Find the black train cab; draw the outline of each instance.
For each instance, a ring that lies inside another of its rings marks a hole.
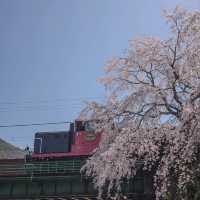
[[[61,131],[59,132],[39,132],[35,134],[34,147],[34,153],[62,153],[60,152],[66,153],[70,151],[71,142],[70,133],[71,132],[65,131]]]

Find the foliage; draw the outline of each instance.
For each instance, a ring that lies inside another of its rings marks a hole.
[[[144,166],[143,170],[148,170],[154,172],[154,183],[156,199],[164,199],[169,193],[172,199],[188,199],[187,188],[192,184],[195,177],[199,173],[200,135],[200,66],[200,11],[190,12],[178,7],[170,13],[165,12],[165,18],[170,28],[170,33],[168,39],[162,40],[158,38],[141,38],[132,40],[123,58],[115,58],[111,60],[105,68],[107,75],[100,80],[108,90],[108,101],[104,104],[94,102],[90,102],[81,114],[86,118],[97,120],[95,124],[97,132],[102,132],[102,141],[91,158],[87,162],[83,169],[87,174],[94,177],[94,183],[101,193],[105,184],[108,184],[108,194],[114,189],[120,192],[121,188],[120,186],[122,178],[129,178],[134,176],[137,170],[136,163],[139,160],[144,160]]]

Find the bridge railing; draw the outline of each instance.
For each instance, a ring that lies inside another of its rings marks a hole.
[[[83,160],[73,159],[72,160],[60,161],[50,161],[38,162],[34,162],[22,164],[4,164],[0,165],[0,176],[13,175],[21,175],[40,174],[38,175],[45,174],[54,174],[72,172],[79,172],[82,165],[83,165]]]

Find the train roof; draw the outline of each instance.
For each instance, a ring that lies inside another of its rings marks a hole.
[[[67,134],[70,132],[68,131],[57,131],[55,132],[38,132],[34,134],[37,135],[48,135],[61,134]]]

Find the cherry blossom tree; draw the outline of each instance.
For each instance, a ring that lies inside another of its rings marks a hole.
[[[123,57],[119,58],[114,58],[109,62],[105,68],[107,75],[99,80],[104,84],[108,91],[108,96],[106,103],[90,102],[81,114],[86,118],[93,119],[96,132],[102,132],[102,139],[100,145],[89,159],[83,169],[86,170],[86,174],[93,177],[95,186],[99,189],[100,195],[106,183],[108,186],[108,194],[114,189],[120,193],[121,187],[121,182],[124,178],[128,179],[135,176],[137,169],[137,163],[140,159],[144,162],[143,166],[143,170],[152,172],[154,177],[155,196],[156,200],[165,199],[170,196],[173,199],[191,199],[189,196],[189,188],[192,187],[200,174],[200,162],[199,158],[200,154],[200,11],[195,11],[189,12],[182,8],[178,7],[171,12],[165,12],[165,18],[170,28],[170,33],[168,39],[163,40],[158,38],[138,38],[130,41],[130,45]]]

